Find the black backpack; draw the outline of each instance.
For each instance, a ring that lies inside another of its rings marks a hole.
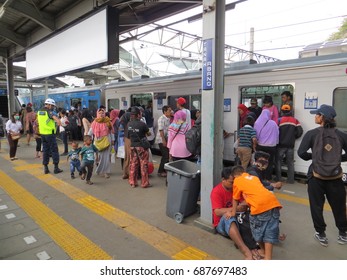
[[[328,180],[336,178],[342,177],[341,158],[342,160],[342,144],[339,136],[337,133],[337,129],[333,128],[326,128],[320,127],[313,146],[312,153],[312,159],[313,175],[318,178]]]
[[[198,120],[197,120],[192,128],[185,133],[185,138],[186,146],[189,152],[195,155],[200,155],[201,153],[201,122]]]

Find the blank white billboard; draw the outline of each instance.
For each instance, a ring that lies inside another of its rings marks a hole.
[[[78,23],[47,40],[26,51],[26,64],[27,80],[33,80],[46,77],[55,76],[82,69],[87,69],[97,65],[105,64],[110,61],[109,56],[110,51],[115,51],[109,49],[108,36],[113,35],[108,33],[108,16],[107,9],[104,9],[99,12]],[[117,30],[117,25],[112,27]],[[111,61],[112,64],[117,61]]]

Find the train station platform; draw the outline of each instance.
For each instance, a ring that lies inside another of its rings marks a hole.
[[[37,260],[42,259],[65,260],[182,260],[186,259],[193,260],[242,260],[243,256],[235,247],[231,240],[198,227],[195,222],[199,217],[198,213],[185,218],[181,225],[166,215],[166,202],[167,194],[166,179],[156,176],[156,171],[150,176],[151,188],[131,188],[126,180],[121,179],[122,172],[119,159],[113,164],[110,178],[100,177],[94,174],[92,178],[94,185],[88,185],[78,178],[70,179],[69,165],[65,158],[61,157],[60,167],[65,171],[59,174],[43,174],[41,159],[35,158],[35,141],[28,146],[22,138],[17,153],[18,160],[10,161],[8,153],[8,145],[6,139],[1,139],[0,165],[0,260]],[[337,244],[337,231],[330,208],[326,205],[325,214],[329,247],[322,247],[313,237],[314,232],[312,224],[305,185],[300,183],[286,185],[275,193],[282,204],[280,231],[287,234],[287,239],[274,247],[273,260],[347,260],[347,246]],[[154,156],[155,165],[157,169],[160,157]]]

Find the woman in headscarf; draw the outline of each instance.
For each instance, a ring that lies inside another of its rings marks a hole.
[[[117,153],[118,149],[118,130],[120,122],[119,118],[120,110],[116,109],[113,109],[110,113],[110,117],[113,128],[114,134],[115,139],[114,146],[115,153]]]
[[[239,104],[238,108],[239,114],[239,129],[243,127],[247,116],[250,112],[247,107],[243,104]]]
[[[256,130],[257,136],[257,140],[258,142],[256,150],[259,151],[263,151],[270,154],[269,163],[264,175],[265,179],[272,180],[272,175],[275,162],[276,148],[279,141],[279,129],[277,123],[271,119],[271,114],[269,110],[263,108],[262,112],[256,121],[254,125],[254,129]]]
[[[149,128],[145,123],[140,120],[142,115],[140,109],[134,105],[131,110],[131,119],[128,123],[128,136],[131,142],[130,146],[130,158],[129,179],[129,183],[131,187],[135,187],[139,184],[137,184],[139,169],[141,173],[141,187],[144,188],[151,187],[151,184],[149,182],[148,172],[149,150],[150,145],[145,136],[149,135]],[[146,142],[147,140],[147,147],[144,142]]]
[[[88,134],[94,136],[94,142],[100,139],[105,136],[107,137],[110,144],[109,147],[99,152],[99,159],[98,164],[96,170],[96,174],[104,175],[105,178],[109,178],[109,175],[111,171],[111,167],[110,156],[112,147],[114,144],[114,137],[112,124],[110,118],[106,117],[105,113],[105,109],[101,108],[97,112],[97,116],[92,123]]]
[[[185,134],[188,130],[189,126],[186,121],[186,114],[183,110],[179,110],[174,114],[174,118],[168,129],[168,139],[167,146],[169,149],[169,153],[173,161],[174,160],[185,159],[189,159],[192,155],[186,147]]]

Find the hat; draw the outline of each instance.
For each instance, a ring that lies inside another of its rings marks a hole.
[[[319,108],[315,110],[311,110],[310,113],[313,114],[318,114],[325,115],[323,116],[327,119],[334,119],[336,117],[336,113],[335,109],[331,106],[330,105],[322,104]]]
[[[28,103],[27,105],[28,107],[32,107],[32,103]]]
[[[182,105],[186,104],[186,102],[185,98],[181,97],[180,96],[177,100],[177,103],[182,106]]]
[[[265,96],[263,100],[264,105],[265,104],[268,103],[272,103],[273,101],[271,96]]]
[[[55,106],[56,104],[54,100],[50,98],[49,98],[45,100],[45,104],[47,104]]]
[[[74,111],[75,109],[75,107],[71,106],[70,111]]]
[[[131,115],[139,115],[141,112],[139,108],[140,107],[134,106],[132,107],[131,108]]]
[[[291,109],[290,105],[286,104],[284,104],[281,108],[282,111],[290,111]]]
[[[250,102],[252,104],[257,104],[258,102],[256,98],[252,98]]]

